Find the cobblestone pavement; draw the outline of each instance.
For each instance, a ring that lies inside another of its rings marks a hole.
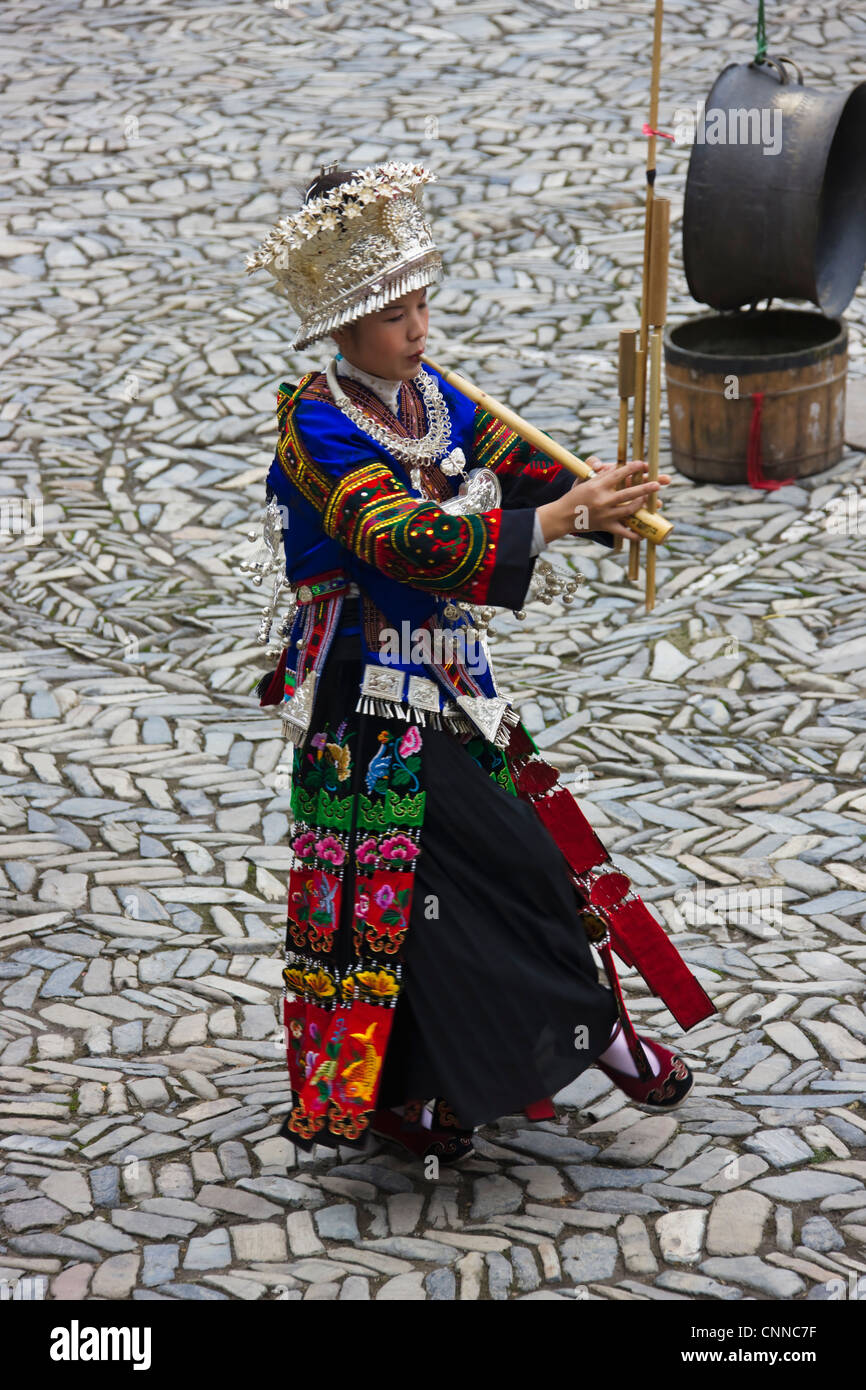
[[[828,525],[834,501],[855,497],[863,455],[780,492],[697,485],[678,475],[664,497],[677,532],[658,555],[658,605],[648,618],[620,555],[574,540],[554,549],[586,577],[575,606],[497,620],[499,673],[537,739],[716,1002],[718,1014],[685,1037],[632,970],[623,983],[639,1025],[682,1048],[699,1079],[676,1116],[648,1115],[592,1068],[560,1095],[559,1121],[534,1127],[512,1115],[479,1131],[477,1156],[433,1181],[381,1140],[364,1152],[298,1154],[276,1133],[289,1101],[277,1018],[288,862],[286,757],[277,722],[250,694],[265,661],[255,639],[261,597],[235,567],[247,555],[274,441],[275,385],[322,360],[287,350],[295,323],[242,261],[322,160],[424,159],[441,175],[427,195],[451,274],[435,295],[430,348],[582,452],[612,457],[615,336],[637,318],[650,5],[474,4],[152,4],[18,1],[4,38],[0,361],[4,507],[42,501],[42,539],[15,533],[0,550],[0,836],[1,1279],[58,1299],[804,1299],[848,1296],[866,1265],[866,794],[862,778],[866,723],[866,527]],[[701,99],[724,62],[752,57],[754,7],[732,0],[705,7],[668,0],[660,123]],[[866,76],[866,16],[813,0],[768,18],[772,50],[792,53],[815,81],[848,85]],[[658,185],[674,205],[670,319],[692,315],[677,244],[687,150],[664,143]],[[863,292],[850,307],[852,377],[864,375]]]

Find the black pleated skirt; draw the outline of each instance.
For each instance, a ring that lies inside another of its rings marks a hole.
[[[599,978],[599,969],[586,938],[564,857],[530,804],[508,793],[479,766],[456,735],[426,726],[423,731],[423,772],[426,801],[408,930],[403,949],[403,987],[397,1003],[376,1105],[383,1107],[440,1097],[447,1101],[462,1128],[472,1129],[555,1093],[581,1074],[605,1050],[618,1015],[613,993]],[[359,636],[337,636],[317,692],[311,730],[346,720],[358,731],[355,766],[358,772],[375,749],[377,720],[356,712],[362,666]],[[335,957],[348,959],[354,886],[348,864]],[[347,599],[343,619],[354,617],[358,603]]]

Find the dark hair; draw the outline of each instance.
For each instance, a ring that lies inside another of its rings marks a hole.
[[[338,170],[332,172],[320,174],[307,189],[304,199],[304,203],[308,203],[338,186],[352,180],[362,171],[358,169]]]

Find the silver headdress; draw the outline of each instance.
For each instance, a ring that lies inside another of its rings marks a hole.
[[[294,215],[281,219],[246,263],[248,274],[262,268],[271,272],[302,322],[292,346],[300,350],[342,326],[375,311],[407,293],[442,279],[442,260],[421,207],[423,185],[436,180],[434,175],[419,165],[391,162],[363,169],[349,181],[308,202]]]

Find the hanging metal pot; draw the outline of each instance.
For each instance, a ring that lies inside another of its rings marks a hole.
[[[804,87],[799,68],[788,58],[727,66],[716,80],[699,119],[689,165],[683,214],[683,254],[688,285],[694,299],[720,310],[731,310],[774,297],[810,300],[829,316],[838,316],[852,299],[866,261],[866,81],[843,94]],[[786,64],[796,70],[797,80],[789,78]]]

